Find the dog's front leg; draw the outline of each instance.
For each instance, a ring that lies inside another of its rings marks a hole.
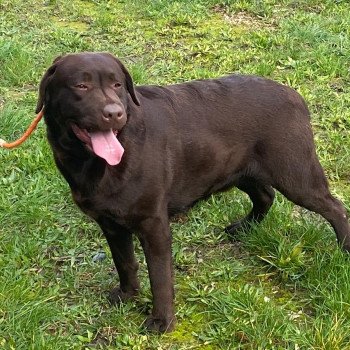
[[[138,264],[135,258],[132,238],[132,234],[127,230],[108,218],[100,218],[98,222],[106,238],[111,251],[112,255],[119,277],[120,285],[112,289],[109,296],[109,299],[112,304],[117,304],[122,301],[126,301],[132,298],[138,294],[140,286],[137,274],[138,268]]]
[[[174,305],[173,270],[172,264],[171,243],[171,236],[168,217],[164,215],[163,217],[148,218],[141,223],[139,238],[145,254],[153,297],[153,309],[151,314],[146,321],[146,326],[148,330],[159,332],[168,332],[172,330],[175,324]]]

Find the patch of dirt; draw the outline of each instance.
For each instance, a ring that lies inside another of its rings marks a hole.
[[[247,29],[258,29],[267,28],[272,29],[276,27],[272,21],[267,21],[263,18],[244,11],[233,13],[229,13],[225,7],[218,5],[213,8],[213,12],[220,14],[226,22],[234,26],[243,27]]]

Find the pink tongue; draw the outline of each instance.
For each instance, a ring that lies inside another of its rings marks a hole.
[[[104,159],[105,159],[108,164],[113,165],[117,165],[121,160],[123,153],[124,153],[124,149],[111,129],[111,130],[104,132],[99,131],[97,132],[91,132],[90,135],[92,143],[93,150],[95,154]]]

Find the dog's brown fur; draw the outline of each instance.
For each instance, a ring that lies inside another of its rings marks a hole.
[[[149,329],[163,332],[173,329],[175,321],[173,300],[174,296],[172,272],[171,243],[169,216],[185,210],[198,200],[218,191],[235,186],[248,194],[253,203],[252,211],[243,219],[233,223],[226,228],[230,234],[254,221],[258,222],[263,219],[273,202],[275,188],[293,202],[322,215],[334,228],[339,243],[345,250],[350,251],[350,230],[344,206],[330,194],[326,178],[316,156],[308,109],[300,95],[290,88],[269,80],[253,76],[234,75],[218,79],[193,81],[188,83],[165,86],[146,86],[134,87],[129,73],[116,57],[104,53],[80,53],[57,58],[42,79],[37,110],[44,109],[48,137],[57,166],[69,184],[75,201],[82,210],[99,224],[107,239],[120,279],[120,285],[111,291],[111,299],[116,301],[129,299],[137,295],[140,286],[137,275],[138,265],[135,259],[131,232],[135,233],[140,240],[146,257],[153,296],[153,310],[146,323]],[[105,160],[95,155],[73,132],[72,123],[86,129],[103,130],[110,128],[119,130],[118,137],[125,150],[121,163],[115,166],[108,165]],[[120,112],[111,112],[105,117],[107,107]]]

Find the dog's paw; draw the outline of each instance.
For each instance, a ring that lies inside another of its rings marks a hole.
[[[138,295],[138,290],[134,290],[126,292],[124,292],[119,286],[114,288],[109,292],[109,293],[108,297],[107,297],[110,304],[112,305],[116,305],[122,302],[128,301],[128,300],[132,299]]]
[[[150,315],[145,322],[144,325],[148,331],[159,333],[163,333],[170,332],[174,329],[176,321],[176,319],[174,315],[170,317],[161,318],[157,318]]]
[[[225,232],[231,236],[234,236],[241,231],[244,230],[244,226],[241,219],[238,221],[233,223],[225,228]]]

